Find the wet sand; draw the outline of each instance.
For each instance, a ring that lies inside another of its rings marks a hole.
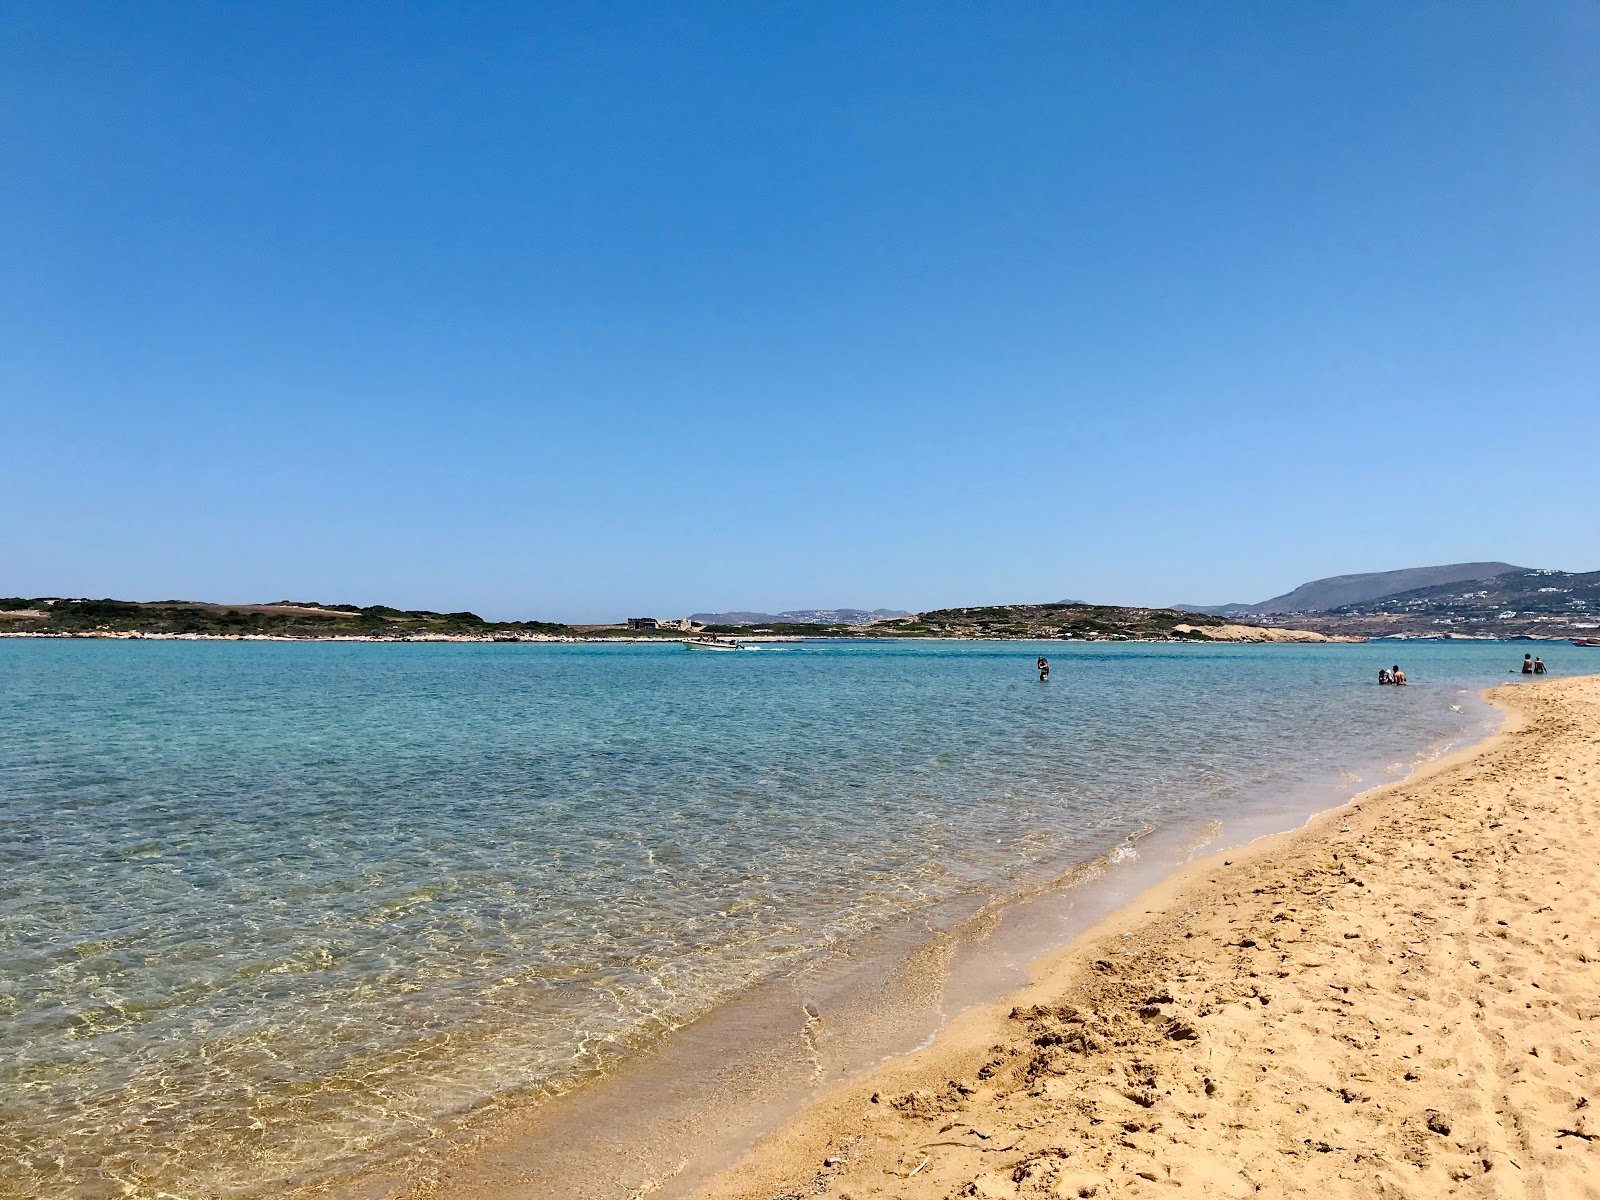
[[[1315,1195],[1321,1197],[1600,1197],[1600,1094],[1600,676],[1503,686],[1489,694],[1510,716],[1502,733],[1406,782],[1365,794],[1298,831],[1196,862],[1034,967],[1032,982],[1006,1000],[958,1015],[930,1046],[835,1087],[695,1193],[703,1200],[794,1200],[808,1196],[946,1198]]]

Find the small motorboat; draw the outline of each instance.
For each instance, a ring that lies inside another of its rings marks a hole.
[[[1600,638],[1577,638],[1571,640],[1572,644],[1576,646],[1590,648],[1600,648]]]
[[[730,640],[725,641],[712,636],[698,638],[684,642],[687,648],[692,650],[713,651],[737,651],[743,648],[738,642]]]

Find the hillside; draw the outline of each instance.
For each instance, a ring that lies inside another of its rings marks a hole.
[[[1290,631],[1238,625],[1221,617],[1159,609],[1062,603],[1038,605],[1009,605],[937,610],[873,623],[866,631],[873,636],[1002,638],[1104,640],[1165,639],[1197,641],[1234,641],[1325,640],[1321,635],[1289,636]]]
[[[951,608],[876,620],[864,625],[811,626],[789,623],[734,624],[711,626],[715,632],[737,636],[755,633],[797,634],[810,637],[1037,639],[1116,641],[1144,639],[1198,641],[1322,641],[1331,639],[1318,633],[1234,623],[1225,618],[1164,609],[1116,607],[1065,601],[1033,605],[1026,604]]]
[[[112,599],[0,598],[0,632],[64,635],[221,636],[261,636],[303,638],[352,637],[374,638],[503,637],[566,633],[568,626],[546,622],[487,622],[471,612],[439,613],[426,610],[400,610],[384,606],[324,605],[314,602],[281,601],[276,603],[231,605],[186,601],[133,602]]]
[[[1487,579],[1431,586],[1339,606],[1326,613],[1303,613],[1289,617],[1269,615],[1258,618],[1264,624],[1288,623],[1322,632],[1374,636],[1507,638],[1522,637],[1557,639],[1600,634],[1600,571],[1573,573],[1558,571],[1519,571]]]
[[[1216,615],[1240,616],[1328,611],[1404,592],[1471,581],[1490,579],[1506,573],[1525,572],[1530,569],[1501,562],[1474,562],[1327,577],[1303,584],[1287,593],[1259,603],[1206,606],[1174,605],[1178,609]]]
[[[574,626],[542,621],[489,622],[470,612],[443,613],[376,606],[330,605],[311,601],[232,605],[187,601],[136,601],[13,597],[0,600],[0,633],[66,636],[352,638],[398,640],[480,640],[511,641],[552,637],[612,640],[621,637],[672,640],[686,635],[667,629],[642,633],[623,626]],[[1258,641],[1328,640],[1323,634],[1165,609],[1133,608],[1062,602],[956,608],[879,618],[864,623],[819,625],[806,621],[729,622],[710,625],[712,632],[734,635],[773,634],[795,637],[847,637],[1119,640]],[[820,614],[796,613],[784,615],[813,617]]]

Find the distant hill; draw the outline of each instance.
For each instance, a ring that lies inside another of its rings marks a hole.
[[[1509,571],[1492,577],[1424,587],[1342,605],[1325,612],[1297,613],[1291,616],[1264,614],[1255,619],[1264,624],[1282,623],[1322,632],[1366,636],[1562,639],[1600,636],[1600,571],[1574,573],[1551,570]]]
[[[1051,604],[996,605],[936,610],[878,622],[865,631],[867,636],[992,638],[999,639],[1051,639],[1097,641],[1124,641],[1142,639],[1185,641],[1322,641],[1326,635],[1310,632],[1270,629],[1230,622],[1222,618],[1170,610],[1063,602]]]
[[[726,626],[749,627],[780,624],[825,625],[862,625],[875,620],[908,616],[908,611],[890,609],[862,610],[851,608],[838,609],[792,610],[774,614],[770,613],[739,611],[691,614],[691,620],[710,626]]]
[[[1170,608],[1176,611],[1217,616],[1242,616],[1254,612],[1255,605],[1239,602],[1217,605],[1207,605],[1179,602],[1171,605]]]
[[[0,597],[0,632],[80,636],[91,635],[192,636],[261,636],[298,638],[357,637],[408,638],[461,637],[509,640],[525,636],[567,633],[567,625],[540,621],[488,622],[470,612],[439,613],[428,610],[401,610],[385,606],[328,605],[310,601],[231,605],[183,600],[140,602],[106,599],[32,598]]]
[[[1600,612],[1600,571],[1579,573],[1550,570],[1513,571],[1487,579],[1469,580],[1470,586],[1443,584],[1413,589],[1368,601],[1352,602],[1331,611],[1336,615],[1360,615],[1414,611],[1453,611],[1486,610],[1551,613],[1582,609]]]
[[[1327,636],[1316,633],[1232,622],[1223,618],[1170,610],[1094,605],[1065,601],[1045,604],[992,605],[945,609],[895,616],[876,616],[869,622],[849,624],[783,621],[775,614],[697,614],[721,618],[762,617],[761,621],[718,620],[706,623],[714,631],[738,637],[760,630],[809,638],[906,638],[1049,639],[1095,641],[1163,640],[1170,641],[1323,641]]]
[[[598,639],[645,636],[669,640],[682,634],[664,629],[647,633],[618,626],[574,626],[538,621],[490,622],[470,612],[446,613],[301,600],[231,605],[185,600],[139,601],[0,596],[0,634],[79,637],[355,638],[393,640],[527,641],[552,637]],[[715,631],[739,635],[760,631],[810,638],[951,637],[998,639],[1252,641],[1321,640],[1319,633],[1286,628],[1274,620],[1252,625],[1184,612],[1060,602],[944,609],[915,614],[885,609],[792,610],[782,614],[748,613],[696,614],[696,618]],[[1550,602],[1561,582],[1532,590],[1541,601]],[[1588,591],[1561,594],[1565,609],[1589,596]]]
[[[1486,580],[1510,573],[1526,573],[1530,569],[1502,562],[1473,562],[1328,577],[1303,584],[1288,593],[1259,603],[1209,606],[1173,605],[1178,610],[1230,616],[1323,612],[1419,589],[1449,585],[1467,581]]]

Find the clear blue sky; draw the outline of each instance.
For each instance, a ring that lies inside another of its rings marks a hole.
[[[16,2],[0,15],[0,593],[373,602],[569,620],[837,604],[908,607],[1070,597],[1125,603],[1262,599],[1315,576],[1485,557],[1580,570],[1600,567],[1600,14],[1592,3],[1496,4],[40,4]]]

